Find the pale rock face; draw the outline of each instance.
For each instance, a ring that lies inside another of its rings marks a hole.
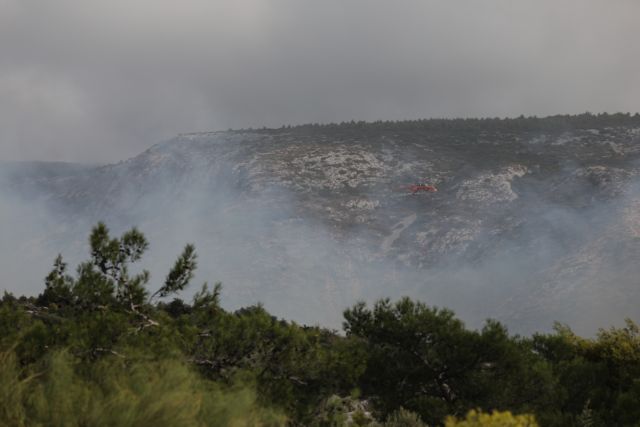
[[[488,204],[504,202],[510,202],[518,198],[518,194],[513,191],[511,184],[514,178],[521,178],[529,171],[524,165],[512,165],[503,169],[497,173],[488,173],[482,174],[471,180],[466,180],[460,184],[460,188],[456,194],[459,199],[485,203]]]
[[[283,150],[273,153],[274,157],[283,159],[273,163],[271,171],[285,183],[298,188],[303,188],[308,190],[319,189],[338,190],[346,187],[354,188],[371,183],[385,174],[384,163],[373,154],[356,145],[348,147],[316,147],[312,149],[293,153]]]
[[[572,133],[565,133],[554,139],[551,143],[551,145],[560,146],[569,144],[578,143],[582,141],[582,138],[578,135],[576,135]]]
[[[372,200],[359,198],[357,199],[352,199],[346,202],[344,205],[347,209],[354,210],[358,210],[371,211],[380,206],[380,200]]]

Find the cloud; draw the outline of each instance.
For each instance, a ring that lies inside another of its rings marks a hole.
[[[494,116],[640,110],[640,57],[640,29],[634,20],[640,12],[640,3],[630,0],[611,2],[570,0],[560,3],[549,0],[533,2],[493,1],[349,1],[302,2],[291,0],[151,1],[0,0],[0,160],[30,159],[105,162],[122,159],[179,132],[294,123],[452,116]]]

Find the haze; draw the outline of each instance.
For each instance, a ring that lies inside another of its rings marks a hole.
[[[109,162],[135,155],[156,141],[167,139],[180,132],[350,120],[407,119],[424,117],[546,115],[558,113],[640,111],[640,25],[640,3],[636,1],[456,1],[355,1],[327,0],[319,2],[244,0],[127,1],[33,0],[0,0],[0,160],[40,160]]]

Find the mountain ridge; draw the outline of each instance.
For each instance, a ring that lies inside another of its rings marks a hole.
[[[63,243],[73,231],[82,237],[92,222],[104,220],[118,228],[135,225],[157,237],[184,233],[199,246],[209,280],[222,279],[233,304],[261,301],[278,314],[304,322],[331,322],[350,301],[408,294],[438,305],[451,306],[474,325],[486,317],[498,317],[520,331],[540,329],[540,323],[552,319],[591,326],[607,324],[612,314],[638,317],[634,304],[640,300],[634,285],[637,220],[636,216],[640,115],[616,114],[534,118],[354,123],[182,134],[147,149],[139,155],[117,163],[56,173],[5,173],[4,189],[25,204],[38,202],[66,227],[48,240]],[[440,191],[427,194],[408,194],[407,185],[424,181],[436,185]],[[61,247],[80,247],[66,243]]]

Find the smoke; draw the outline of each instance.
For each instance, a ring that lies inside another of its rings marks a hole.
[[[638,252],[638,221],[637,208],[640,197],[636,167],[632,163],[625,169],[598,167],[577,167],[568,160],[554,176],[528,174],[513,180],[511,184],[518,196],[515,208],[498,204],[491,207],[500,211],[496,223],[486,217],[482,218],[481,230],[472,243],[478,250],[467,251],[463,259],[454,257],[442,268],[435,267],[429,280],[433,301],[452,308],[473,325],[478,325],[487,317],[496,317],[517,332],[528,333],[549,329],[555,321],[566,323],[580,333],[591,334],[599,328],[622,324],[624,317],[635,319],[639,318],[637,280],[640,270],[634,260]],[[412,296],[420,297],[420,289],[416,289]],[[594,178],[592,168],[600,175]],[[549,185],[555,181],[558,186]]]
[[[15,177],[22,164],[9,169],[0,198],[1,265],[5,289],[21,294],[36,294],[42,290],[43,278],[56,254],[61,251],[71,266],[88,257],[87,237],[91,226],[102,219],[116,236],[135,225],[148,236],[151,247],[139,266],[152,271],[151,292],[158,287],[185,243],[195,243],[200,264],[192,287],[181,296],[187,299],[205,281],[223,283],[223,305],[231,309],[260,302],[275,315],[303,323],[340,328],[342,310],[357,301],[407,295],[434,305],[451,308],[472,327],[479,327],[486,318],[499,318],[517,332],[527,333],[550,329],[554,320],[566,322],[584,335],[639,314],[635,279],[640,272],[633,261],[640,232],[640,218],[636,213],[640,198],[634,165],[615,167],[586,166],[563,160],[550,171],[506,163],[492,170],[476,164],[452,175],[428,162],[417,162],[411,150],[371,152],[370,169],[359,167],[361,158],[340,151],[340,143],[325,147],[319,154],[335,167],[327,178],[323,163],[305,168],[309,182],[275,175],[272,167],[285,167],[288,161],[276,142],[242,133],[201,139],[185,137],[157,145],[136,158],[113,165],[47,174],[43,165],[33,165],[28,177],[42,177],[27,185]],[[430,195],[407,196],[394,187],[412,175],[439,185],[440,192]],[[398,170],[395,178],[386,176],[375,159],[408,168]],[[336,153],[353,162],[354,176],[342,172]],[[305,162],[318,159],[314,146],[301,144]],[[362,187],[339,186],[350,179],[373,183]],[[266,159],[282,159],[283,163],[268,163]]]
[[[35,194],[18,194],[7,183],[7,171],[12,172],[12,165],[0,164],[0,264],[2,272],[2,283],[0,283],[0,291],[4,290],[25,295],[34,295],[41,291],[44,285],[44,278],[48,272],[55,256],[59,252],[72,252],[73,250],[69,243],[68,233],[72,232],[72,226],[54,215],[47,203]]]

